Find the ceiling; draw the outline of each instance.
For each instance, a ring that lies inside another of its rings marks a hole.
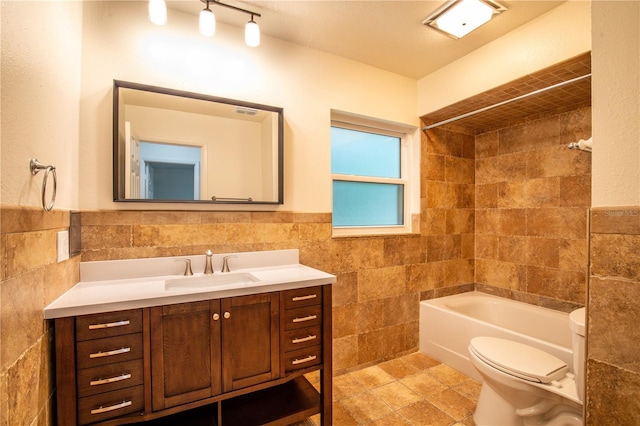
[[[256,20],[260,26],[263,36],[269,36],[330,53],[414,79],[419,79],[423,77],[560,5],[564,1],[499,0],[508,10],[461,40],[455,40],[423,25],[422,21],[446,1],[398,1],[364,0],[360,1],[302,0],[293,1],[285,0],[245,1],[223,0],[221,2],[262,14]],[[226,8],[212,5],[217,21],[231,25],[244,26],[249,16]],[[175,0],[167,2],[168,8],[197,16],[204,5],[200,0]]]

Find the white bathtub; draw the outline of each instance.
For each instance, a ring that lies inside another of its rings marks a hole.
[[[569,325],[569,314],[479,292],[469,292],[456,295],[427,300],[420,302],[419,345],[420,351],[441,362],[463,373],[480,381],[480,376],[469,362],[468,347],[471,338],[478,336],[487,336],[504,338],[530,345],[554,355],[568,364],[572,372],[574,372],[571,345],[572,337]]]

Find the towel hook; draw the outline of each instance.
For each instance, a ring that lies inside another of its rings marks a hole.
[[[40,170],[45,170],[42,186],[42,195],[41,199],[43,210],[49,211],[53,208],[55,201],[56,197],[57,185],[57,178],[55,166],[49,165],[46,166],[40,163],[34,158],[30,160],[30,170],[32,175],[36,175]],[[49,179],[49,174],[52,174],[53,180],[53,189],[50,203],[47,205],[45,198],[46,193],[47,183]]]

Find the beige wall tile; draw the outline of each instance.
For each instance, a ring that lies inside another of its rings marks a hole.
[[[640,298],[638,294],[640,290],[640,282],[592,276],[590,284],[589,303],[589,357],[616,366],[625,370],[640,374],[640,346],[634,343],[640,341],[640,328],[637,321],[640,317]]]
[[[403,265],[398,267],[392,267],[373,269],[365,269],[358,272],[358,298],[359,302],[371,300],[381,299],[389,297],[398,296],[405,294],[407,273]]]
[[[587,366],[587,398],[586,405],[587,415],[585,424],[590,425],[632,425],[637,424],[640,410],[640,374],[632,373],[613,365],[589,359]]]
[[[5,370],[42,337],[43,333],[43,311],[45,298],[44,294],[45,268],[38,268],[17,278],[10,279],[3,282],[0,288],[2,295],[2,304],[0,312],[0,326],[4,332],[0,335],[0,352],[2,361],[1,370]]]
[[[592,234],[591,241],[591,274],[596,275],[630,279],[636,281],[640,281],[640,249],[640,235],[600,234]]]
[[[56,247],[56,231],[37,231],[35,232],[29,232],[6,234],[5,244],[6,262],[6,266],[5,279],[16,277],[29,271],[48,264],[55,263],[56,259],[56,255],[55,250],[50,249]]]

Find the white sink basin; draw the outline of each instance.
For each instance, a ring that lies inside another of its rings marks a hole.
[[[256,277],[250,273],[242,272],[238,272],[236,273],[218,273],[210,275],[203,275],[166,280],[165,285],[165,290],[178,289],[198,289],[222,286],[228,287],[229,286],[246,284],[261,281]]]

